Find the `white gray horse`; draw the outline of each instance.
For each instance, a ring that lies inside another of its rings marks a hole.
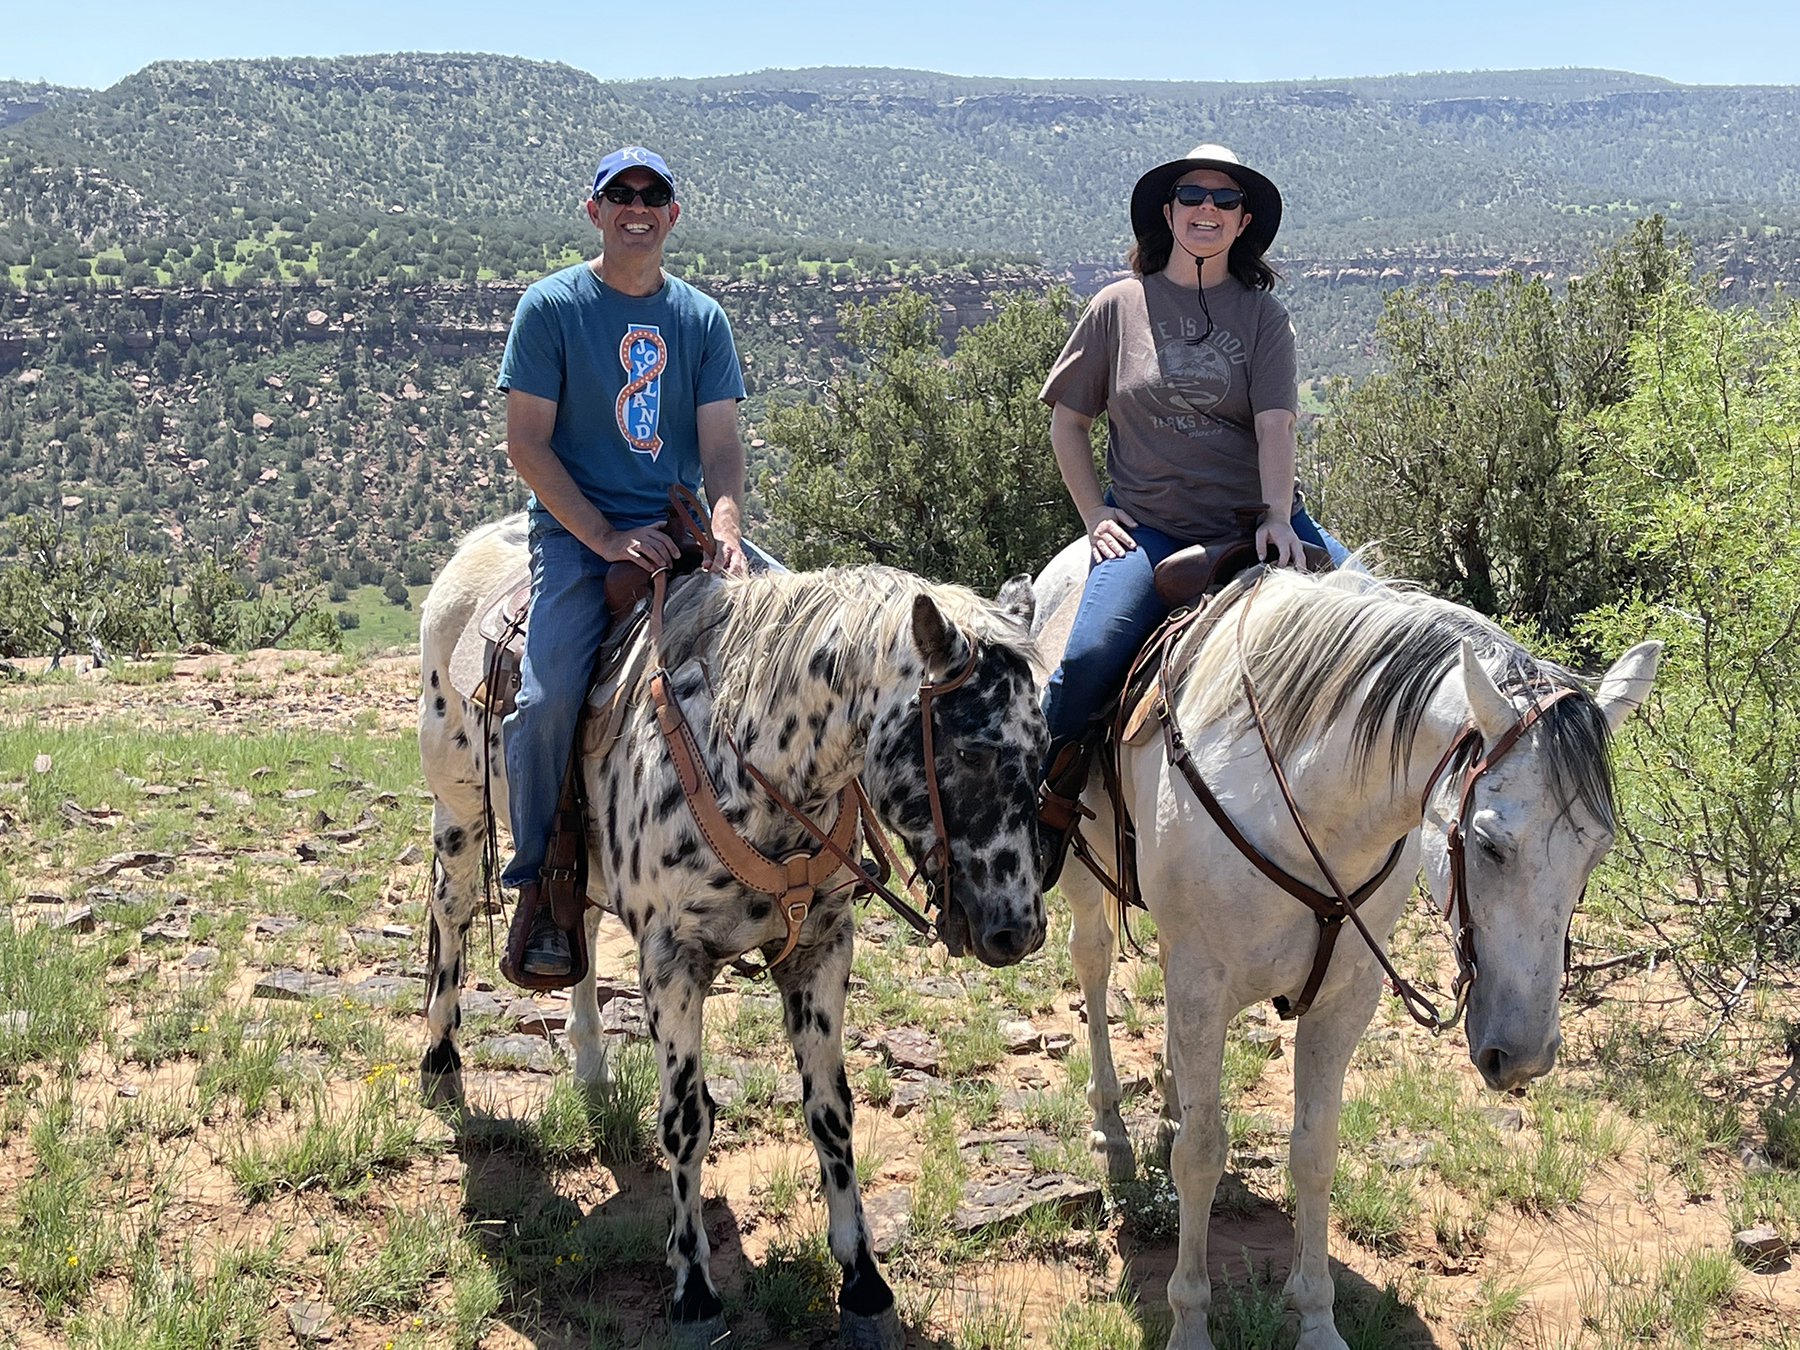
[[[776,806],[739,760],[736,750],[821,829],[831,829],[838,792],[859,775],[880,821],[922,860],[939,899],[938,930],[954,956],[969,950],[992,966],[1016,962],[1042,945],[1045,923],[1035,861],[1034,774],[1047,740],[1032,681],[1032,594],[1024,577],[1008,583],[995,603],[885,567],[684,582],[684,608],[672,607],[662,640],[671,686],[695,732],[726,818],[769,859],[814,849],[813,836]],[[667,1253],[674,1275],[671,1332],[677,1346],[709,1346],[726,1333],[701,1219],[701,1169],[715,1117],[701,1062],[703,1001],[727,961],[758,948],[768,960],[783,948],[787,925],[769,896],[749,891],[730,874],[698,831],[650,707],[636,706],[612,750],[581,765],[589,803],[589,894],[621,916],[638,944],[639,974],[661,1085],[658,1132],[670,1170],[676,1210]],[[491,750],[494,804],[504,824],[506,793],[497,732],[484,747],[477,712],[448,687],[450,654],[480,603],[524,559],[524,523],[516,517],[470,534],[434,585],[422,617],[421,758],[434,797],[433,952],[423,1079],[440,1099],[460,1097],[460,1061],[455,1044],[465,936],[481,899],[479,858],[485,841],[481,778]],[[851,1102],[841,1042],[852,951],[851,875],[846,868],[817,895],[793,951],[772,970],[802,1081],[803,1111],[821,1166],[832,1253],[845,1271],[839,1303],[844,1344],[894,1350],[904,1341],[892,1294],[871,1257],[851,1150]],[[578,1080],[598,1086],[607,1074],[591,971],[573,993],[570,1032]],[[924,757],[920,686],[967,671],[967,681],[930,701],[946,849],[940,850]]]
[[[1533,658],[1501,630],[1469,610],[1350,571],[1315,579],[1283,571],[1230,585],[1217,600],[1219,623],[1190,630],[1173,655],[1182,676],[1168,700],[1204,782],[1249,842],[1288,874],[1318,888],[1324,880],[1287,811],[1245,702],[1240,671],[1249,669],[1280,761],[1314,842],[1348,890],[1377,874],[1396,841],[1405,840],[1398,866],[1360,909],[1372,934],[1384,946],[1419,873],[1421,845],[1429,888],[1441,907],[1449,902],[1448,830],[1471,751],[1441,761],[1471,722],[1491,749],[1547,691],[1574,685],[1566,671]],[[1268,880],[1226,838],[1168,756],[1160,733],[1124,752],[1123,794],[1136,826],[1142,894],[1155,921],[1167,992],[1166,1091],[1177,1120],[1169,1160],[1180,1203],[1179,1254],[1167,1291],[1175,1317],[1170,1350],[1209,1350],[1208,1213],[1228,1155],[1219,1089],[1227,1024],[1245,1006],[1296,995],[1309,976],[1320,931],[1313,912]],[[1567,927],[1588,875],[1614,839],[1609,734],[1648,693],[1661,652],[1654,641],[1626,651],[1589,695],[1584,689],[1555,702],[1476,785],[1467,819],[1466,884],[1478,975],[1469,992],[1466,1027],[1472,1060],[1494,1088],[1514,1087],[1550,1070],[1560,1043],[1558,1008]],[[1355,932],[1343,931],[1318,996],[1294,1029],[1295,1110],[1289,1160],[1296,1202],[1294,1260],[1284,1291],[1301,1318],[1298,1350],[1346,1350],[1333,1321],[1326,1233],[1344,1070],[1379,1001],[1383,971]],[[1107,1033],[1106,990],[1114,956],[1113,904],[1087,870],[1071,857],[1060,884],[1073,909],[1072,958],[1086,999],[1091,1057],[1092,1144],[1116,1179],[1134,1165]],[[1072,548],[1038,579],[1044,661],[1060,652],[1085,561]],[[1082,827],[1105,864],[1114,865],[1112,814],[1096,770],[1082,799],[1098,816]]]

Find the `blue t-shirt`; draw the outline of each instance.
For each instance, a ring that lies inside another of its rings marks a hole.
[[[551,447],[577,486],[615,528],[629,529],[666,519],[669,485],[679,482],[698,492],[702,477],[695,410],[703,404],[746,397],[741,371],[727,319],[717,302],[672,276],[652,295],[637,298],[610,288],[585,261],[541,279],[527,289],[517,308],[496,383],[500,390],[517,390],[558,403]],[[530,508],[534,524],[551,518],[532,495]]]

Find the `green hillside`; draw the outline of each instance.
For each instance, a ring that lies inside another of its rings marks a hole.
[[[1052,264],[1117,258],[1125,242],[1124,194],[1141,168],[1202,138],[1224,140],[1285,184],[1289,209],[1282,245],[1288,257],[1363,256],[1396,250],[1469,258],[1575,258],[1649,208],[1707,225],[1721,208],[1774,211],[1784,229],[1800,201],[1800,89],[1691,87],[1604,71],[1513,72],[1261,85],[976,80],[905,71],[779,71],[719,80],[606,83],[567,67],[491,55],[407,55],[155,64],[92,96],[62,99],[0,133],[0,207],[15,254],[30,234],[198,230],[227,214],[417,212],[457,220],[569,218],[598,148],[630,140],[656,144],[677,167],[695,227],[723,234],[756,232],[909,247],[1036,251]]]

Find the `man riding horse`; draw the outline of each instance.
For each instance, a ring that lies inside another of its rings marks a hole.
[[[514,853],[501,882],[519,891],[520,912],[534,916],[521,971],[540,978],[572,975],[570,939],[552,920],[550,905],[537,905],[545,850],[590,673],[610,622],[602,591],[609,567],[635,564],[647,573],[676,560],[678,547],[664,526],[671,485],[707,490],[718,548],[708,567],[736,574],[746,570],[740,530],[745,471],[735,412],[746,391],[727,318],[715,301],[661,270],[663,243],[680,215],[670,171],[660,155],[634,145],[609,153],[599,164],[585,209],[603,241],[600,255],[543,278],[527,289],[516,312],[496,384],[506,395],[508,449],[513,465],[530,490],[530,619],[515,710],[503,725]]]

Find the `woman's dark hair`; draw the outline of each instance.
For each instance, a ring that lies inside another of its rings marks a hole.
[[[1231,247],[1228,257],[1229,272],[1250,290],[1271,290],[1281,275],[1268,264],[1260,252],[1253,252],[1246,238],[1240,237]],[[1165,225],[1149,235],[1137,238],[1128,251],[1127,264],[1134,273],[1141,277],[1161,272],[1166,268],[1174,248],[1172,233]]]

